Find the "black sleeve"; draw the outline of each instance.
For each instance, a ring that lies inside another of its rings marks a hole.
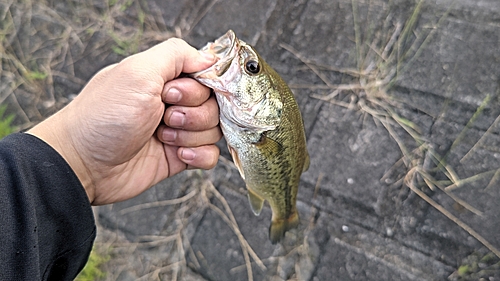
[[[90,203],[83,187],[71,168],[58,153],[43,141],[29,134],[18,133],[6,137],[0,141],[0,280],[73,280],[86,263],[96,235],[96,228]]]

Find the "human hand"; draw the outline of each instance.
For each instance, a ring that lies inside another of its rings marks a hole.
[[[82,183],[92,204],[99,205],[121,201],[134,197],[160,181],[186,169],[193,168],[209,169],[214,167],[218,159],[219,151],[215,144],[222,136],[218,123],[218,109],[216,101],[209,89],[190,78],[177,78],[181,72],[190,73],[206,69],[216,61],[215,57],[206,57],[181,39],[171,39],[150,49],[127,58],[117,64],[106,67],[95,75],[76,98],[63,109],[28,131],[46,142],[62,155],[72,168]],[[172,105],[166,107],[165,103]]]

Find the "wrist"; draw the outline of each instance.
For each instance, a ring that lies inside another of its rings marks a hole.
[[[80,181],[85,190],[90,202],[92,203],[95,196],[94,185],[91,174],[80,155],[80,154],[76,148],[71,136],[65,126],[63,122],[59,122],[59,112],[45,120],[26,132],[42,140],[59,153],[72,169]]]

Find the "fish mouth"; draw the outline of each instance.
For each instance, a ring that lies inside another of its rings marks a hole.
[[[235,34],[231,29],[213,42],[210,42],[198,51],[211,54],[215,56],[218,60],[215,64],[207,69],[197,72],[190,74],[191,77],[196,78],[213,79],[222,76],[229,68],[233,60],[236,56],[238,51],[238,41]]]

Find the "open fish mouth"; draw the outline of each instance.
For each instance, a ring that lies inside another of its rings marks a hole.
[[[235,34],[231,29],[227,33],[214,41],[209,43],[198,51],[208,53],[215,55],[219,59],[214,65],[207,69],[195,73],[189,74],[194,78],[198,78],[213,79],[221,76],[227,71],[238,52],[239,44]]]

